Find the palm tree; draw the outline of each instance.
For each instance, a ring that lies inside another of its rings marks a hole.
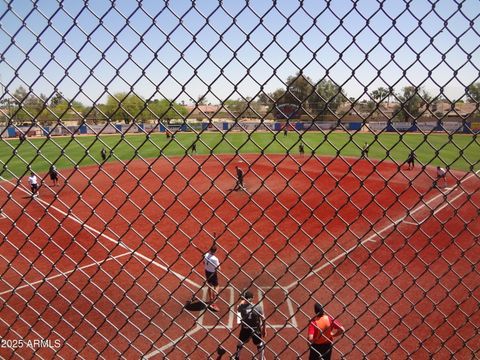
[[[372,91],[370,95],[375,101],[379,102],[386,98],[387,98],[387,104],[390,104],[390,97],[393,93],[393,89],[389,87],[389,88],[384,87],[380,87],[375,90]]]

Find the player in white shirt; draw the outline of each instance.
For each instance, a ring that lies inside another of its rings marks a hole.
[[[445,187],[447,186],[446,175],[446,170],[443,168],[439,166],[437,166],[437,174],[436,185],[439,186],[441,185],[438,183],[442,182],[443,183],[443,187]]]
[[[30,186],[32,194],[32,197],[34,197],[38,196],[38,180],[36,176],[32,171],[30,175],[28,178],[28,182]]]
[[[218,291],[218,278],[217,271],[220,270],[220,264],[219,260],[215,255],[217,248],[214,244],[209,251],[209,252],[204,255],[204,260],[206,279],[208,287],[208,300],[209,308],[215,311],[219,311],[218,306],[214,304]]]

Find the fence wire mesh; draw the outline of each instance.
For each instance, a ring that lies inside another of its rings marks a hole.
[[[167,358],[171,359],[240,358],[320,358],[319,352],[331,352],[334,358],[477,358],[480,350],[479,323],[480,150],[479,1],[137,1],[11,1],[0,2],[0,177],[0,358]]]

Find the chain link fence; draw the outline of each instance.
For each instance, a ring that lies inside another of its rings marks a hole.
[[[1,1],[0,5],[0,235],[0,358],[159,358],[177,359],[264,358],[271,359],[320,358],[318,353],[331,352],[333,358],[477,358],[480,350],[479,321],[480,148],[479,5],[477,1],[128,1]]]

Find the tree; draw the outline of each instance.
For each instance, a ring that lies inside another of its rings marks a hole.
[[[207,96],[206,98],[206,94],[202,95],[199,95],[197,99],[196,103],[197,107],[199,105],[207,105],[208,101]]]
[[[168,120],[176,118],[184,117],[188,114],[188,110],[183,106],[177,103],[170,101],[166,99],[162,99],[160,100],[156,99],[148,105],[149,110],[147,110],[150,115],[148,118],[156,118],[162,120]]]
[[[268,106],[267,114],[277,115],[279,111],[276,106],[277,105],[287,103],[284,98],[285,94],[285,90],[281,88],[277,88],[274,92],[268,94],[264,92],[260,93],[257,97],[257,101],[258,109],[263,106]]]
[[[476,82],[476,83],[469,85],[467,89],[468,102],[473,103],[475,102],[478,103],[480,102],[480,82]]]
[[[272,93],[270,94],[270,98],[274,101],[270,101],[271,104],[275,103],[279,103],[280,99],[284,96],[285,92],[285,90],[280,88],[278,89],[277,89]]]
[[[17,105],[18,105],[22,104],[24,100],[26,100],[29,94],[27,90],[22,86],[19,86],[14,92],[12,97]]]
[[[372,91],[370,95],[372,99],[378,102],[380,102],[387,98],[387,102],[389,105],[390,101],[390,97],[392,94],[393,90],[389,88],[383,87],[378,87],[378,88]]]
[[[78,120],[85,112],[85,106],[81,102],[77,101],[68,101],[63,98],[61,100],[55,101],[56,105],[51,108],[56,117],[64,121],[69,120]],[[52,99],[51,102],[52,105]]]
[[[12,116],[17,120],[21,122],[40,122],[53,119],[53,115],[47,110],[47,98],[43,93],[38,96],[31,91],[29,91],[22,86],[19,86],[14,92],[12,98],[14,106],[12,110]]]
[[[101,104],[96,106],[98,111],[91,111],[96,114],[102,112],[106,114],[110,120],[125,121],[127,124],[133,121],[139,122],[143,122],[150,119],[158,119],[165,120],[182,117],[186,116],[188,112],[186,108],[174,102],[164,99],[160,100],[156,99],[147,103],[145,99],[135,94],[117,93],[112,96],[108,96],[106,104]]]
[[[111,120],[124,121],[127,125],[132,121],[144,121],[148,116],[148,109],[146,112],[146,104],[144,99],[135,94],[129,93],[115,93],[113,96],[109,94],[105,107],[105,112]]]
[[[57,106],[59,104],[63,101],[66,100],[61,92],[55,92],[51,98],[50,99],[50,106],[53,107]]]
[[[412,121],[410,120],[416,118],[422,113],[422,109],[426,109],[431,102],[432,98],[427,92],[420,87],[407,86],[402,89],[402,92],[396,95],[399,101],[399,104],[396,108],[394,112],[394,116],[403,121]]]
[[[373,112],[376,106],[376,104],[374,101],[370,100],[367,100],[365,99],[361,101],[362,108],[364,109],[364,112],[371,113]]]
[[[261,92],[257,97],[257,102],[261,105],[265,106],[269,106],[272,104],[271,95],[272,94],[266,94],[265,92]]]
[[[282,99],[282,103],[294,104],[301,107],[305,109],[309,108],[313,99],[314,95],[314,89],[313,81],[309,77],[304,75],[298,72],[295,76],[290,76],[287,80],[287,89]]]
[[[4,97],[4,98],[0,100],[0,104],[2,108],[1,111],[2,116],[2,120],[5,120],[5,123],[8,123],[10,121],[12,114],[12,109],[13,109],[15,105],[15,101],[10,97]]]
[[[103,104],[94,104],[94,105],[86,107],[84,107],[82,112],[82,116],[86,119],[93,122],[94,124],[98,124],[107,121],[107,119],[104,114],[105,114],[105,105]]]
[[[332,81],[327,79],[323,79],[316,85],[315,95],[311,98],[310,103],[311,108],[314,114],[319,115],[325,115],[335,113],[341,104],[348,100],[348,98],[341,87]]]
[[[268,96],[263,93],[259,95],[259,103],[260,102],[273,107],[269,110],[277,117],[283,118],[301,114],[302,112],[309,111],[312,102],[315,96],[313,82],[309,77],[305,76],[299,72],[296,75],[288,77],[286,81],[287,85],[286,89],[278,89],[268,95]],[[288,111],[284,109],[288,105]],[[297,111],[294,109],[302,109]]]
[[[251,118],[258,117],[257,113],[258,114],[262,105],[259,102],[251,101],[251,98],[244,99],[240,98],[236,100],[230,99],[225,101],[223,105],[236,117],[247,117]]]

